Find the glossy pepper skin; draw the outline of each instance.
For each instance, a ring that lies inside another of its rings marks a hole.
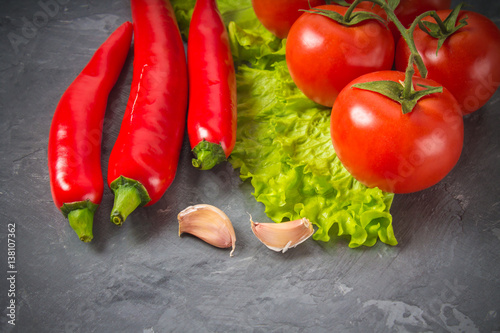
[[[102,129],[108,96],[119,76],[129,51],[133,30],[131,22],[125,22],[99,47],[87,65],[75,79],[63,94],[58,104],[53,117],[49,135],[48,148],[48,163],[52,196],[55,204],[69,220],[71,226],[82,241],[89,242],[93,237],[92,231],[93,217],[95,210],[102,200],[103,190],[103,178],[101,168],[101,149]]]
[[[197,0],[195,6],[190,25],[188,40],[189,97],[188,121],[187,126],[190,143],[194,154],[193,165],[201,169],[209,169],[228,158],[234,147],[236,139],[237,110],[235,69],[230,49],[228,34],[217,7],[215,0]]]
[[[111,217],[113,223],[121,225],[128,215],[139,206],[152,205],[160,199],[172,182],[175,176],[184,133],[188,94],[187,71],[184,47],[171,4],[163,0],[132,0],[131,5],[134,28],[134,61],[131,91],[119,134],[110,155],[107,178],[109,186],[115,194],[115,201]]]

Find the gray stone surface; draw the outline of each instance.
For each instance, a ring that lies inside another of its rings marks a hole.
[[[88,245],[79,241],[52,201],[47,168],[47,140],[52,115],[62,93],[88,61],[95,50],[120,23],[130,19],[129,1],[27,0],[1,0],[0,8],[0,332],[413,332],[500,332],[500,148],[500,92],[481,110],[465,118],[465,142],[463,154],[457,166],[442,182],[430,189],[415,194],[395,196],[392,211],[398,246],[392,247],[379,243],[370,248],[348,249],[345,239],[323,244],[310,240],[284,254],[272,252],[260,244],[251,232],[247,212],[258,221],[268,221],[262,206],[252,197],[250,184],[242,182],[229,164],[221,165],[210,171],[200,172],[190,166],[190,150],[185,140],[176,179],[159,203],[136,211],[121,228],[107,220],[112,204],[112,193],[106,188],[102,204],[95,216],[94,241]],[[229,257],[229,251],[214,248],[191,236],[178,237],[176,214],[187,206],[198,203],[213,204],[224,210],[233,222],[238,239],[234,257]],[[125,108],[132,76],[132,52],[110,97],[104,128],[102,159],[104,171]],[[8,224],[15,224],[16,242],[16,326],[8,325],[9,283],[7,243]],[[500,24],[500,1],[474,1],[474,8]],[[24,38],[16,48],[8,38],[13,33]],[[42,4],[58,3],[47,10]],[[37,30],[28,28],[34,22]]]

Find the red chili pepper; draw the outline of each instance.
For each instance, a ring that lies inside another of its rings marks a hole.
[[[94,213],[102,199],[103,191],[103,179],[101,169],[101,145],[103,122],[109,94],[119,76],[129,51],[133,30],[131,22],[125,22],[99,47],[87,65],[75,79],[63,94],[58,104],[53,117],[49,136],[48,149],[48,163],[52,195],[55,204],[69,220],[71,226],[82,241],[89,242],[93,237],[92,229]]]
[[[188,41],[189,98],[188,121],[187,125],[190,144],[195,157],[192,161],[194,166],[203,170],[209,169],[228,158],[234,147],[236,139],[237,116],[236,111],[236,82],[234,65],[230,49],[228,35],[215,0],[197,0],[191,20]]]
[[[114,206],[111,215],[111,220],[116,224],[121,225],[126,217],[139,206],[152,205],[160,199],[172,182],[175,176],[183,138],[187,105],[188,84],[187,79],[187,70],[184,47],[173,10],[168,0],[131,0],[134,29],[134,62],[132,86],[128,103],[117,140],[111,153],[108,168],[108,184],[115,196]]]

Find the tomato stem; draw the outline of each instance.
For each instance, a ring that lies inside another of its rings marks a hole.
[[[401,104],[403,114],[410,113],[422,97],[435,93],[442,93],[442,87],[438,87],[425,85],[419,85],[422,89],[416,91],[413,86],[413,76],[415,72],[414,64],[418,69],[421,75],[424,79],[427,75],[427,69],[414,43],[413,34],[416,27],[423,18],[428,16],[432,16],[435,11],[428,11],[417,16],[408,29],[404,27],[397,17],[394,12],[394,8],[383,0],[356,0],[353,4],[357,4],[362,1],[368,1],[377,4],[386,12],[388,19],[394,22],[408,46],[410,51],[410,55],[408,65],[406,69],[404,82],[382,81],[367,82],[355,84],[352,87],[363,89],[379,93]]]
[[[403,98],[411,98],[412,92],[412,78],[415,73],[414,64],[418,67],[420,74],[424,79],[427,75],[427,70],[425,65],[417,49],[413,39],[413,35],[416,28],[420,21],[425,17],[430,16],[437,15],[435,11],[427,11],[417,16],[408,29],[403,27],[404,35],[401,29],[400,31],[408,46],[410,50],[410,55],[407,68],[405,72],[405,84],[403,94]]]
[[[406,69],[405,74],[405,78],[403,91],[402,98],[406,100],[406,99],[410,99],[412,94],[413,76],[415,72],[413,64],[414,62],[414,56],[411,52],[410,55],[408,63],[410,63],[409,64]]]
[[[467,25],[467,16],[463,17],[462,19],[458,20],[459,13],[464,3],[460,3],[456,8],[454,8],[444,21],[440,18],[436,11],[431,12],[430,16],[433,18],[436,23],[433,23],[429,21],[418,21],[418,24],[421,30],[426,33],[433,38],[438,40],[436,51],[436,56],[446,39],[462,28]]]
[[[418,16],[414,21],[411,26],[407,29],[399,20],[394,12],[394,10],[388,3],[383,0],[356,0],[349,9],[355,5],[359,4],[361,2],[366,1],[371,2],[380,6],[386,13],[389,20],[393,22],[401,34],[401,35],[407,44],[411,52],[414,56],[414,61],[421,75],[424,79],[427,75],[427,70],[425,65],[417,49],[413,39],[413,33],[420,20],[427,16],[431,15],[434,11],[428,11]]]
[[[344,20],[348,22],[350,21],[351,15],[353,11],[357,6],[357,5],[366,0],[355,0],[349,7],[344,15]]]
[[[440,29],[443,34],[448,34],[449,32],[449,30],[441,19],[437,13],[438,12],[432,11],[430,15],[431,16],[433,17]]]

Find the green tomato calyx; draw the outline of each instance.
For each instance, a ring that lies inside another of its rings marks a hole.
[[[420,29],[432,37],[438,39],[438,43],[436,51],[436,55],[438,54],[439,50],[445,41],[445,40],[463,27],[467,25],[467,16],[457,21],[460,11],[464,5],[464,3],[461,3],[457,6],[453,10],[443,22],[436,12],[431,13],[431,17],[435,19],[436,23],[427,21],[419,21],[418,24]]]

